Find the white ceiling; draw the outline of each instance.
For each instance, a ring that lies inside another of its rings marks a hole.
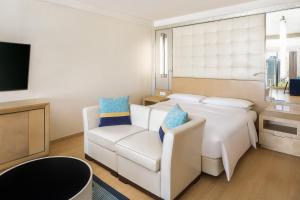
[[[173,17],[212,9],[239,4],[247,2],[256,1],[254,0],[68,0],[71,1],[78,1],[82,3],[102,9],[109,10],[113,12],[118,12],[122,14],[140,18],[151,21]]]

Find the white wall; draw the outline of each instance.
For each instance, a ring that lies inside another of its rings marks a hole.
[[[0,92],[0,101],[6,101],[36,97],[48,98],[51,104],[51,140],[55,139],[82,131],[82,120],[81,111],[84,106],[97,104],[98,98],[102,96],[109,97],[123,95],[130,95],[131,102],[140,103],[142,96],[151,93],[152,32],[151,27],[144,26],[99,15],[49,3],[35,0],[0,0],[0,41],[27,43],[32,44],[29,80],[29,90],[16,92]]]

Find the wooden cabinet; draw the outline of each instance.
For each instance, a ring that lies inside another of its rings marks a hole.
[[[45,110],[43,109],[37,109],[39,110],[34,110],[29,112],[29,155],[30,155],[42,152],[45,150],[45,137],[44,133],[45,127],[45,118],[44,120]]]
[[[273,150],[293,155],[300,156],[300,105],[272,105],[267,108],[260,114],[259,125],[259,143],[264,147]]]
[[[4,169],[19,163],[32,159],[47,155],[49,151],[49,103],[42,100],[28,100],[24,101],[20,101],[4,103],[0,103],[0,170]]]
[[[28,112],[19,112],[21,113],[17,113],[0,115],[0,164],[1,164],[20,158],[24,157],[28,155]]]

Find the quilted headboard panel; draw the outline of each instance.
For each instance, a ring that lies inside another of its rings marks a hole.
[[[242,17],[211,22],[175,28],[173,30],[173,77],[180,77],[210,78],[221,79],[259,80],[261,80],[265,77],[256,74],[264,72],[265,30],[265,14]]]

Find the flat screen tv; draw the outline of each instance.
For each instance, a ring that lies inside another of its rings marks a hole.
[[[30,50],[30,45],[26,44],[18,44],[14,43],[0,42],[0,91],[24,90],[28,89],[28,76],[29,70]]]

